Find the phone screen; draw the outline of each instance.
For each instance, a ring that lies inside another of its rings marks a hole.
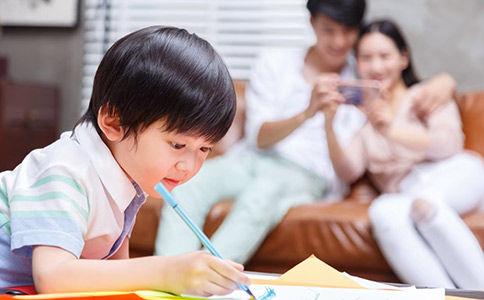
[[[358,86],[338,86],[339,91],[345,99],[345,103],[355,105],[360,105],[363,99],[363,92],[362,87]]]
[[[338,86],[338,90],[342,95],[345,99],[345,104],[358,105],[362,105],[363,99],[375,97],[378,93],[379,86],[377,82],[368,80],[358,80],[353,82],[341,82]]]

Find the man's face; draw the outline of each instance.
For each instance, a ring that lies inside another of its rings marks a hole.
[[[348,27],[321,14],[319,14],[314,17],[311,17],[311,24],[315,33],[317,41],[316,42],[315,48],[320,57],[324,60],[325,64],[338,68],[342,67],[345,64],[347,56],[354,47],[359,31],[357,27]]]

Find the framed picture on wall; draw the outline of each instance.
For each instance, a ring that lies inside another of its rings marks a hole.
[[[76,27],[78,22],[79,12],[79,0],[0,0],[0,26],[14,26],[37,27]]]

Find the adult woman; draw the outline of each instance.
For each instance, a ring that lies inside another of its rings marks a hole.
[[[456,104],[452,100],[427,116],[420,116],[411,109],[420,86],[412,68],[409,50],[403,37],[396,25],[390,21],[384,20],[370,23],[362,30],[356,45],[357,68],[362,79],[378,80],[381,89],[377,96],[368,96],[364,99],[362,107],[368,118],[367,122],[346,148],[342,148],[334,134],[332,119],[342,96],[334,90],[321,94],[322,101],[326,103],[324,110],[326,119],[325,126],[329,150],[333,165],[338,176],[348,182],[353,182],[366,172],[375,185],[383,194],[372,203],[369,212],[374,234],[385,257],[396,273],[403,281],[417,285],[477,289],[484,289],[484,280],[480,273],[484,268],[484,255],[474,236],[458,216],[478,207],[484,194],[484,164],[478,155],[463,150],[463,136],[459,114]]]

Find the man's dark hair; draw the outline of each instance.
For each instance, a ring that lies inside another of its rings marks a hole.
[[[125,132],[124,138],[131,134],[136,135],[158,120],[163,120],[166,124],[164,130],[206,138],[209,142],[217,142],[226,134],[234,118],[236,106],[235,93],[232,80],[226,67],[221,58],[208,42],[182,29],[172,27],[152,26],[134,32],[120,39],[107,51],[98,68],[94,79],[93,90],[88,109],[76,125],[85,122],[92,122],[100,135],[102,133],[97,123],[99,108],[107,106],[111,115],[117,115]]]
[[[309,11],[312,17],[316,17],[319,13],[331,19],[348,27],[360,27],[363,21],[366,5],[366,0],[308,0],[306,7]]]
[[[386,36],[392,40],[399,51],[408,55],[408,64],[407,68],[402,71],[402,77],[407,87],[409,87],[414,84],[420,81],[413,68],[410,54],[410,50],[401,30],[399,28],[393,21],[385,19],[381,20],[374,21],[366,25],[361,31],[356,44],[355,48],[357,53],[358,49],[358,45],[361,39],[366,35],[372,33],[380,33]]]

